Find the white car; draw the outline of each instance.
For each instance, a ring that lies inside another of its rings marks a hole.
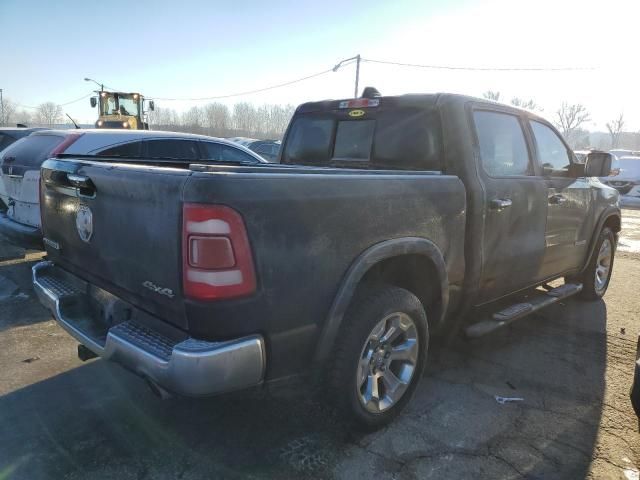
[[[18,244],[27,247],[37,247],[41,245],[39,196],[40,166],[45,159],[62,154],[81,155],[103,157],[131,157],[170,162],[204,163],[215,162],[267,163],[264,159],[253,151],[229,141],[212,137],[184,133],[153,131],[111,130],[104,129],[88,130],[48,130],[38,131],[15,142],[0,153],[0,198],[7,207],[6,213],[0,214],[0,232]]]
[[[612,176],[600,179],[604,183],[618,190],[620,194],[620,202],[623,207],[640,207],[640,157],[625,156],[613,161],[612,168]]]

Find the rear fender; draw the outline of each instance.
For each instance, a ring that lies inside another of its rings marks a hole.
[[[315,363],[323,362],[330,353],[347,309],[351,302],[358,286],[365,275],[373,266],[382,261],[397,256],[413,254],[424,255],[431,260],[438,274],[441,294],[441,318],[447,310],[449,296],[447,271],[444,259],[438,247],[432,242],[426,239],[418,237],[407,237],[384,241],[370,247],[362,253],[358,257],[351,265],[344,277],[326,320],[319,339],[314,358]],[[441,322],[442,318],[434,319],[437,325]]]

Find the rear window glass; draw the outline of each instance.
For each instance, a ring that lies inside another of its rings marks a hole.
[[[368,160],[370,156],[375,125],[375,120],[366,120],[362,121],[342,121],[338,122],[333,158],[357,159]]]
[[[312,165],[338,165],[344,162],[360,162],[376,168],[435,170],[442,170],[440,123],[437,112],[421,109],[400,108],[387,111],[371,111],[366,119],[349,119],[337,118],[342,112],[333,116],[326,113],[300,115],[293,122],[284,147],[283,163],[294,163]]]
[[[12,144],[12,143],[16,141],[16,139],[8,134],[4,134],[0,133],[0,151]]]
[[[16,158],[11,162],[15,165],[39,167],[42,162],[47,159],[51,151],[64,140],[65,136],[49,135],[30,135],[15,142],[3,151],[3,158],[11,157]]]

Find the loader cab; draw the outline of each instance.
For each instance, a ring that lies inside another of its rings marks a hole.
[[[91,107],[99,107],[99,117],[95,124],[95,128],[110,128],[140,130],[148,130],[149,128],[146,119],[145,105],[149,110],[154,110],[154,105],[153,101],[148,101],[144,99],[143,95],[136,93],[113,92],[99,91],[97,97],[91,97]]]

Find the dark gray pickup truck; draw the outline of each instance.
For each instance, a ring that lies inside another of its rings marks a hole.
[[[377,97],[309,103],[299,106],[284,138],[279,165],[191,165],[84,157],[49,159],[42,168],[43,233],[49,259],[33,267],[34,288],[62,326],[79,341],[82,359],[97,355],[117,362],[146,379],[156,392],[198,396],[245,388],[311,372],[320,372],[330,397],[341,411],[365,426],[377,427],[391,420],[408,401],[424,369],[432,334],[462,328],[468,336],[477,337],[573,294],[596,300],[607,291],[621,221],[617,192],[595,178],[609,172],[610,154],[595,152],[581,165],[556,130],[543,118],[512,107],[458,95],[438,94]],[[546,283],[564,277],[565,284],[552,289]],[[458,319],[474,317],[475,323],[461,323]]]

